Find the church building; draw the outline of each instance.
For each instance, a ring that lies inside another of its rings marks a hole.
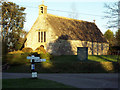
[[[85,21],[69,18],[58,16],[50,14],[47,13],[47,5],[46,7],[43,3],[42,5],[39,5],[39,15],[37,19],[31,28],[26,37],[27,38],[24,46],[32,48],[34,50],[37,48],[42,46],[48,52],[54,55],[77,55],[77,47],[88,47],[88,54],[91,55],[106,55],[109,48],[109,44],[107,40],[104,37],[102,33],[98,27],[96,26],[95,22],[91,22]]]

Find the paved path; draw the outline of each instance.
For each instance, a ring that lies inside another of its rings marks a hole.
[[[56,81],[64,84],[73,86],[79,88],[118,88],[118,74],[38,74],[38,78],[42,79],[46,79]],[[19,78],[31,78],[31,74],[29,73],[3,73],[2,76],[3,79],[7,79],[12,78],[10,79]]]

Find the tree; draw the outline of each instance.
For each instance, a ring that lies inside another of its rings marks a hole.
[[[104,34],[104,36],[109,42],[110,46],[112,46],[116,43],[114,42],[115,38],[114,35],[112,31],[108,29]]]
[[[71,6],[71,12],[68,17],[75,19],[78,19],[78,14],[76,10],[76,6],[75,3],[72,3]]]
[[[22,32],[21,36],[18,40],[14,45],[14,49],[17,50],[19,50],[23,48],[24,46],[24,45],[26,38],[27,32],[24,30],[22,30]]]
[[[6,2],[8,0],[1,0],[0,3]]]
[[[19,7],[19,5],[14,4],[16,3],[10,2],[3,2],[2,5],[2,30],[1,32],[3,44],[4,42],[9,48],[10,42],[12,42],[12,46],[15,47],[15,43],[19,41],[19,38],[21,38],[22,30],[24,26],[25,18],[25,13],[23,13],[25,9],[25,7]]]
[[[117,46],[120,46],[120,28],[116,33],[115,37],[116,37],[117,42]]]
[[[116,2],[112,4],[105,4],[106,11],[105,12],[106,15],[105,16],[106,19],[108,19],[107,26],[109,28],[120,28],[120,1]]]

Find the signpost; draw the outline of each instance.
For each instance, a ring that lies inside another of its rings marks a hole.
[[[30,58],[30,56],[27,56],[27,59],[30,59],[31,65],[32,77],[33,78],[37,78],[37,71],[35,71],[35,64],[33,63],[37,62],[35,63],[41,62],[45,62],[47,60],[45,59],[40,59],[40,57],[35,57],[33,54]]]

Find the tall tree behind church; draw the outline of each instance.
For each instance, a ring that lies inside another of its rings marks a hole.
[[[114,46],[116,44],[115,40],[116,42],[114,35],[112,31],[108,29],[104,34],[104,37],[109,41],[109,45],[112,46]]]
[[[115,35],[117,43],[117,45],[115,45],[120,47],[120,28],[116,33]]]
[[[23,27],[24,27],[25,17],[25,12],[24,14],[25,7],[19,7],[19,5],[14,4],[16,3],[10,2],[3,2],[2,5],[2,28],[1,32],[3,44],[4,46],[4,44],[8,47],[10,47],[10,41],[12,44],[13,48],[14,48],[16,41],[17,43],[21,35]]]

